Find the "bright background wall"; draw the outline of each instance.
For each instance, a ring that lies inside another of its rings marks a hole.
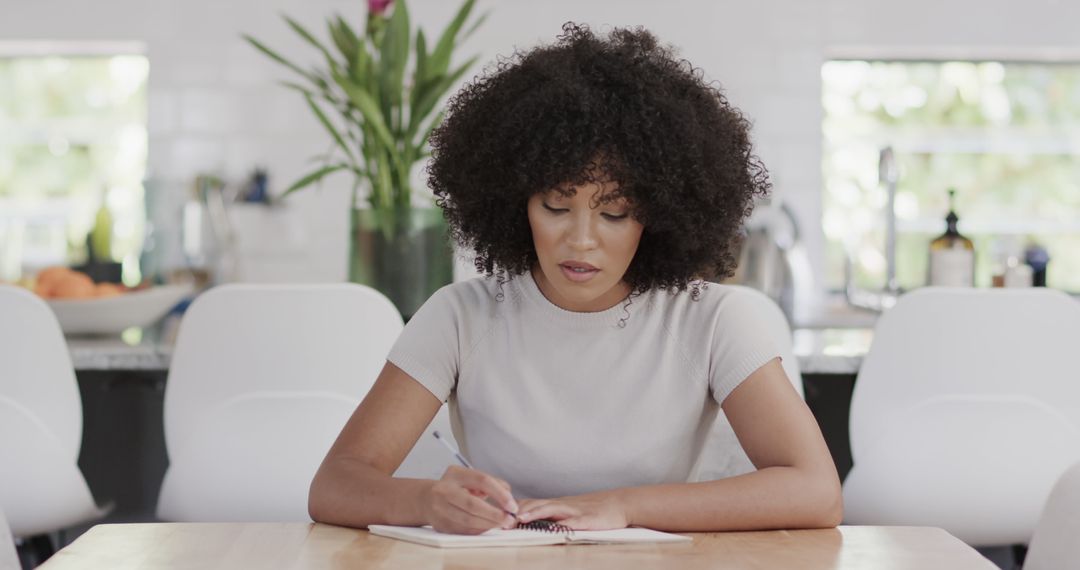
[[[457,55],[482,54],[485,61],[553,38],[567,19],[587,23],[598,29],[614,25],[644,25],[681,50],[681,54],[722,84],[732,101],[752,119],[758,151],[773,175],[776,196],[791,203],[807,232],[806,243],[819,274],[822,261],[821,202],[820,64],[829,56],[841,56],[1064,57],[1080,52],[1080,3],[1049,0],[910,0],[902,3],[877,0],[761,0],[754,2],[687,0],[648,1],[640,0],[480,0],[479,10],[491,10],[490,18]],[[335,11],[359,21],[367,7],[362,0],[190,0],[169,2],[160,0],[0,0],[0,40],[123,40],[144,42],[150,59],[149,102],[149,174],[161,182],[161,191],[181,196],[196,172],[215,171],[238,181],[257,164],[270,166],[273,186],[279,190],[309,168],[308,158],[326,149],[327,139],[298,96],[273,83],[287,75],[239,39],[246,31],[295,58],[315,62],[315,55],[277,16],[281,11],[320,31],[324,17]],[[287,259],[276,274],[283,279],[317,281],[345,279],[348,180],[332,177],[320,191],[306,191],[289,202],[299,229],[293,240],[308,253]],[[459,4],[449,0],[411,0],[412,17],[433,35],[447,22]]]

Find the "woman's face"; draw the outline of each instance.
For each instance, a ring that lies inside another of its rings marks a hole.
[[[533,276],[544,295],[557,306],[570,311],[593,312],[605,310],[617,304],[629,294],[631,288],[622,279],[637,250],[644,226],[628,215],[628,203],[622,198],[610,203],[600,203],[599,198],[614,188],[611,184],[588,183],[577,187],[574,196],[567,197],[554,190],[533,195],[528,202],[528,216],[539,263],[533,270]]]

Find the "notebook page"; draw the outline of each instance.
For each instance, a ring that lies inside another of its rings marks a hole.
[[[520,529],[507,530],[493,529],[479,535],[465,535],[441,533],[436,531],[429,526],[415,527],[380,525],[369,525],[369,531],[373,534],[440,548],[508,547],[561,544],[567,541],[563,534]]]
[[[562,534],[520,529],[506,530],[494,529],[479,535],[464,535],[440,533],[428,526],[422,527],[412,527],[381,525],[370,525],[369,530],[373,534],[441,548],[511,547],[560,544],[565,543],[594,544],[652,543],[689,542],[693,540],[689,537],[642,528],[631,528],[597,531],[575,531],[568,537]]]
[[[679,542],[691,542],[693,538],[644,528],[625,528],[623,529],[594,531],[584,530],[575,530],[568,541],[574,543],[586,543],[605,544]]]

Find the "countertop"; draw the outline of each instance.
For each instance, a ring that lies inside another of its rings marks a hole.
[[[97,336],[83,335],[77,336],[67,335],[66,340],[75,371],[93,370],[100,371],[164,371],[168,370],[180,322],[180,316],[170,316],[152,327],[127,329],[122,335]]]
[[[177,317],[155,327],[144,329],[130,329],[121,336],[107,337],[67,337],[68,345],[74,367],[77,371],[90,370],[164,371],[168,369],[179,322]],[[805,328],[794,329],[793,347],[803,374],[856,374],[870,343],[873,328]]]

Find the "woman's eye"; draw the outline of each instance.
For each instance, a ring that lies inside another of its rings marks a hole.
[[[606,219],[610,221],[619,221],[627,218],[629,214],[616,214],[602,213],[601,215]],[[558,214],[564,213],[569,211],[569,209],[563,208],[556,208],[551,206],[544,202],[542,202],[542,207],[553,213]]]

